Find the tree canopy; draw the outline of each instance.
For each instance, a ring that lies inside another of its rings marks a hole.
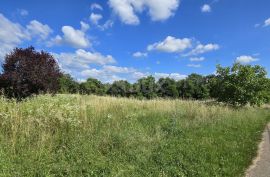
[[[59,88],[59,79],[61,75],[60,70],[56,61],[52,55],[44,51],[38,52],[32,47],[29,47],[25,49],[19,48],[15,48],[10,54],[6,55],[2,68],[3,68],[3,72],[0,80],[5,95],[10,98],[15,97],[13,98],[21,99],[25,98],[34,94],[45,93],[56,93]]]

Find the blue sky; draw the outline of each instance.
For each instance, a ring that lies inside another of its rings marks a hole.
[[[5,55],[15,47],[25,47],[32,45],[38,50],[45,50],[53,54],[63,71],[69,73],[78,80],[82,81],[89,77],[97,78],[105,82],[110,82],[121,79],[126,79],[132,82],[143,76],[152,75],[156,77],[169,77],[179,80],[192,73],[197,73],[205,75],[214,73],[216,64],[227,66],[231,65],[236,61],[246,64],[259,64],[265,67],[270,73],[270,0],[264,0],[107,0],[49,0],[45,1],[27,0],[0,1],[0,61],[2,62]]]

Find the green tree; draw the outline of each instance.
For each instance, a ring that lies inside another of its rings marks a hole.
[[[119,80],[121,81],[117,81],[113,82],[113,83],[110,87],[107,92],[107,94],[114,96],[129,97],[130,95],[130,94],[132,87],[130,83],[124,80]]]
[[[87,94],[104,95],[105,93],[105,87],[102,83],[102,82],[96,79],[92,78],[88,78],[87,81],[80,84],[80,93],[83,94]]]
[[[63,74],[59,80],[60,88],[59,92],[62,93],[78,93],[79,91],[79,84],[75,81],[74,80],[69,74]]]
[[[266,77],[267,73],[265,69],[258,65],[253,66],[249,65],[243,65],[236,63],[231,67],[225,67],[217,66],[217,77],[215,85],[215,89],[217,89],[217,93],[215,95],[218,101],[223,102],[235,106],[243,106],[249,104],[253,106],[255,105],[259,106],[264,103],[269,99],[267,92],[269,88],[269,82]]]
[[[135,89],[137,93],[137,96],[141,96],[146,98],[149,99],[155,98],[157,96],[156,93],[156,87],[155,78],[153,76],[149,76],[144,78],[139,79],[135,85],[136,88]]]
[[[177,87],[176,85],[176,81],[174,79],[168,78],[160,78],[157,83],[157,95],[160,97],[164,97],[177,98],[179,94],[178,93]]]
[[[178,81],[177,86],[180,98],[181,97],[187,99],[204,99],[209,97],[209,91],[206,84],[206,78],[198,74],[191,74],[184,80],[182,80]]]

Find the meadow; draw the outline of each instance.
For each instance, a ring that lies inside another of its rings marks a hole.
[[[63,95],[52,96],[43,95],[20,102],[0,98],[0,176],[10,177],[19,176],[191,176],[206,177],[215,176],[230,177],[242,176],[256,154],[257,146],[265,126],[270,119],[270,109],[247,107],[236,109],[221,105],[212,105],[206,102],[177,100],[156,99],[152,100],[141,100],[122,98],[92,96],[70,95]]]

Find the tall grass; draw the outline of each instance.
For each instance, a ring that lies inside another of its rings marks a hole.
[[[248,108],[238,109],[232,109],[224,106],[210,105],[195,101],[167,100],[152,100],[148,101],[122,98],[72,95],[59,95],[52,97],[45,95],[30,99],[23,102],[10,101],[0,98],[0,176],[129,176],[242,176],[256,152],[257,145],[266,122],[270,120],[269,109]]]

